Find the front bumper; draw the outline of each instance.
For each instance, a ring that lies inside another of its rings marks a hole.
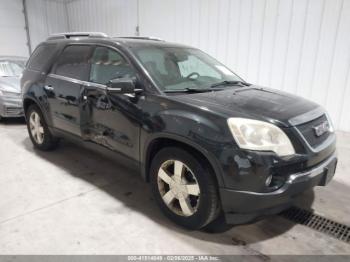
[[[330,157],[312,168],[305,171],[292,174],[290,174],[282,187],[275,191],[271,192],[263,193],[244,191],[235,190],[224,188],[220,188],[220,194],[223,210],[225,214],[226,222],[230,224],[239,224],[254,221],[264,216],[278,213],[291,206],[296,196],[303,192],[316,186],[324,186],[333,178],[337,163],[337,157],[335,152]]]
[[[0,116],[3,117],[22,117],[24,116],[24,112],[22,104],[22,100],[19,98],[2,98],[4,97],[0,98]]]

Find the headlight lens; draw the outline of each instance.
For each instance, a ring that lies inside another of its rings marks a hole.
[[[241,118],[229,118],[227,121],[230,129],[235,140],[238,144],[240,148],[251,150],[264,151],[271,151],[275,152],[278,156],[283,156],[295,154],[294,148],[286,134],[282,130],[276,126],[272,124],[265,122],[256,120]]]
[[[329,132],[333,133],[334,131],[334,126],[332,121],[328,113],[326,111],[326,115],[329,127]]]

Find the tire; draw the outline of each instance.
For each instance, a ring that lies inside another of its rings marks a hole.
[[[220,206],[216,182],[212,173],[207,163],[187,151],[177,147],[168,147],[160,150],[153,159],[150,170],[150,177],[152,189],[155,199],[163,213],[171,220],[177,224],[191,230],[196,230],[201,228],[208,224],[216,218],[220,210]],[[179,177],[181,177],[181,183],[178,182]]]
[[[26,113],[27,127],[30,138],[35,148],[45,151],[51,150],[55,149],[58,145],[59,140],[51,134],[51,133],[41,111],[37,105],[33,104],[28,109]],[[38,129],[40,131],[38,134]]]

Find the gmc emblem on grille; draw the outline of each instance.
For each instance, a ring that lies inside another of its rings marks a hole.
[[[313,128],[316,135],[316,136],[320,136],[325,133],[329,131],[330,127],[328,121],[325,121],[320,124],[314,127]]]

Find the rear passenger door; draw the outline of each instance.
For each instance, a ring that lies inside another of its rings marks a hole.
[[[45,83],[45,89],[47,94],[50,114],[55,128],[59,129],[78,136],[81,136],[81,117],[82,95],[83,86],[89,75],[90,67],[89,60],[94,46],[86,45],[67,45],[64,49],[53,66],[51,72],[48,76]]]

